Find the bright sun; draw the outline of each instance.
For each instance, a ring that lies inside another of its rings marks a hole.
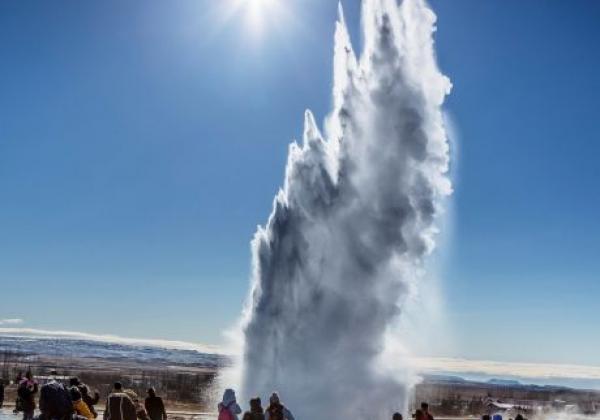
[[[237,15],[242,17],[246,22],[249,29],[254,33],[261,33],[266,30],[266,27],[276,23],[283,18],[283,9],[282,4],[283,0],[230,0],[229,7],[229,11],[231,15]]]
[[[262,30],[267,22],[266,21],[273,18],[277,18],[278,13],[279,1],[277,0],[245,0],[247,3],[247,14],[252,29],[257,30]]]

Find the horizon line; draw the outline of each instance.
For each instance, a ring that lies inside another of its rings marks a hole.
[[[513,362],[471,359],[458,357],[428,357],[406,356],[411,366],[421,374],[435,374],[478,375],[512,377],[521,379],[598,381],[600,386],[600,366],[564,363],[522,362]],[[73,331],[55,330],[15,327],[0,327],[0,336],[26,338],[78,340],[106,343],[119,344],[127,346],[142,346],[175,350],[190,350],[202,353],[217,354],[227,356],[235,356],[235,354],[225,351],[223,346],[190,342],[178,340],[123,337],[118,335],[110,334],[97,334]]]

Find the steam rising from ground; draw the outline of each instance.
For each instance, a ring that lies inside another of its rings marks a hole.
[[[537,415],[532,415],[528,417],[532,420],[600,420],[600,417],[595,415],[585,415],[580,413],[574,412],[568,410],[566,411],[560,411],[545,413]]]
[[[243,394],[263,396],[276,389],[299,418],[316,420],[337,417],[374,419],[390,417],[390,410],[404,408],[407,383],[404,378],[392,378],[376,366],[384,350],[387,332],[402,311],[403,301],[410,293],[422,273],[423,259],[434,249],[435,223],[442,198],[452,192],[447,175],[450,154],[440,109],[451,84],[436,66],[432,37],[436,17],[423,0],[405,0],[398,5],[395,0],[363,0],[364,52],[356,59],[341,11],[335,35],[333,109],[325,124],[325,135],[321,134],[312,114],[306,111],[303,144],[290,146],[284,186],[275,198],[268,224],[258,230],[252,243],[254,268],[252,292],[244,317]]]

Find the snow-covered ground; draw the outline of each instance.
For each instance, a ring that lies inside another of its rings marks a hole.
[[[84,358],[88,357],[112,360],[124,359],[148,362],[160,362],[166,364],[184,364],[189,366],[218,367],[227,362],[227,358],[222,355],[202,352],[195,350],[165,348],[157,346],[143,345],[132,345],[71,338],[31,337],[0,335],[0,354],[6,351],[52,357],[73,357]]]

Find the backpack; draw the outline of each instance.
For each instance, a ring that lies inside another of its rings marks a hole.
[[[269,420],[284,420],[284,407],[280,404],[274,404],[269,406],[268,410],[269,414]]]
[[[17,392],[18,397],[22,400],[27,400],[29,397],[31,393],[29,389],[27,387],[27,383],[28,382],[24,381],[19,384]]]
[[[40,408],[47,418],[63,418],[71,415],[73,411],[73,404],[68,391],[67,391],[63,385],[57,382],[51,382],[42,386],[40,393]]]
[[[218,420],[235,420],[235,419],[228,407],[224,406],[222,406],[219,413]]]

